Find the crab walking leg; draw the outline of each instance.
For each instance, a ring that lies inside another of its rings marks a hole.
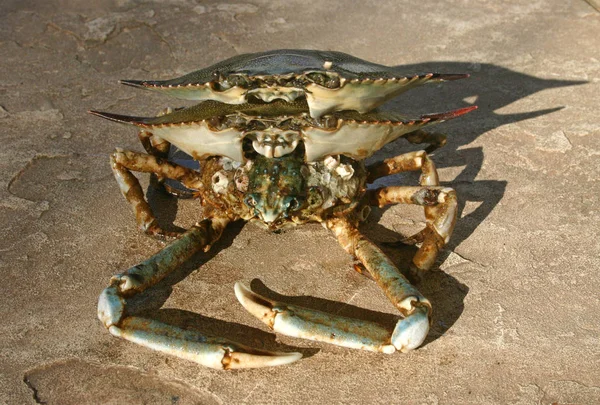
[[[156,135],[151,132],[144,130],[140,130],[138,134],[139,139],[147,153],[154,156],[161,158],[167,158],[171,143]],[[171,113],[175,110],[171,107],[167,107],[160,112],[157,116],[163,116]]]
[[[425,152],[430,153],[439,148],[443,146],[447,143],[447,138],[446,134],[442,133],[432,132],[427,132],[423,130],[417,130],[403,136],[409,142],[413,144],[420,144],[429,143],[429,146],[425,150]]]
[[[388,298],[404,317],[397,324],[391,336],[391,342],[397,350],[405,352],[416,348],[421,345],[428,333],[430,324],[431,304],[400,272],[386,255],[374,244],[364,236],[346,218],[334,218],[327,221],[327,226],[337,237],[338,241],[347,252],[355,256],[364,266],[376,282],[384,291]]]
[[[140,130],[138,133],[138,137],[142,145],[148,154],[163,159],[167,159],[170,147],[171,144],[167,141],[151,132],[144,130]],[[156,175],[157,179],[160,184],[164,183],[165,178],[160,175]],[[171,108],[168,108],[159,114],[159,116],[167,114],[173,111]]]
[[[218,239],[229,220],[222,218],[205,219],[193,227],[178,239],[147,260],[129,269],[124,273],[112,277],[110,284],[100,295],[98,306],[98,317],[109,330],[111,334],[155,350],[196,362],[205,366],[218,369],[243,368],[273,366],[291,363],[303,357],[300,353],[279,353],[253,349],[226,339],[206,336],[194,331],[184,330],[155,320],[134,316],[127,316],[125,298],[137,295],[158,282],[200,250],[207,250]]]
[[[424,150],[421,150],[400,155],[369,166],[367,170],[369,174],[367,180],[368,183],[372,183],[378,178],[406,171],[422,170],[420,184],[424,186],[435,186],[439,185],[439,179],[435,165],[431,159]]]
[[[148,154],[161,158],[167,158],[170,147],[170,143],[167,141],[155,135],[148,131],[142,130],[138,132],[138,137],[144,148]]]
[[[431,305],[410,283],[381,251],[363,236],[346,219],[330,219],[327,224],[337,237],[341,245],[351,254],[355,255],[363,264],[375,280],[383,289],[390,300],[402,314],[404,318],[399,320],[393,332],[374,322],[349,318],[271,300],[259,295],[240,283],[235,286],[236,295],[241,304],[250,312],[274,330],[286,335],[329,343],[345,347],[388,353],[392,353],[396,350],[404,352],[417,348],[424,340],[429,330]]]
[[[457,213],[457,200],[455,191],[451,188],[438,186],[412,187],[395,186],[397,187],[386,187],[368,191],[367,197],[370,205],[376,205],[380,207],[394,203],[415,204],[424,206],[426,225],[425,229],[413,237],[417,242],[423,242],[413,259],[413,264],[419,270],[428,270],[433,266],[439,252],[448,241],[456,223]]]
[[[424,207],[427,224],[424,230],[408,239],[414,243],[423,242],[413,259],[413,263],[417,270],[428,270],[433,266],[439,252],[448,241],[456,223],[457,211],[457,203],[456,194],[453,189],[439,186],[439,178],[434,164],[425,151],[418,151],[394,157],[368,167],[369,173],[368,182],[372,182],[381,177],[405,171],[422,170],[420,182],[422,187],[387,187],[368,191],[369,204],[382,207],[388,204],[400,203],[420,205]]]
[[[139,228],[148,234],[155,235],[176,236],[177,234],[163,231],[159,226],[149,205],[145,199],[142,188],[138,180],[131,172],[132,171],[156,173],[159,177],[165,177],[180,181],[189,188],[198,189],[203,188],[198,173],[193,170],[168,162],[154,156],[133,152],[118,149],[110,155],[110,160],[112,169],[121,191],[126,199],[131,205],[136,216],[136,220]]]

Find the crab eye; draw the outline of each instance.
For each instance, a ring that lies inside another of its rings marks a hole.
[[[340,82],[339,77],[335,76],[328,76],[328,78],[325,84],[326,87],[331,88],[336,88],[340,87]]]
[[[313,72],[315,73],[309,73],[307,76],[308,79],[316,84],[323,86],[324,86],[328,79],[326,75],[321,73]]]
[[[255,197],[256,196],[250,195],[244,199],[244,203],[249,207],[255,207],[257,204],[257,202]]]
[[[333,129],[338,127],[338,119],[332,116],[326,116],[322,118],[320,122],[321,126],[325,129]]]
[[[221,130],[226,128],[223,125],[223,118],[225,117],[218,116],[214,116],[210,118],[206,120],[206,121],[208,125],[209,129],[217,131]]]
[[[288,209],[288,210],[293,211],[297,210],[300,206],[300,204],[297,198],[293,197],[288,197],[288,199],[285,204]]]
[[[307,78],[314,83],[324,87],[333,89],[334,88],[338,88],[340,85],[340,81],[338,75],[330,75],[318,72],[313,72],[308,74],[307,73]]]
[[[249,83],[247,79],[244,76],[237,74],[233,75],[228,76],[227,81],[233,86],[243,87],[247,87]]]

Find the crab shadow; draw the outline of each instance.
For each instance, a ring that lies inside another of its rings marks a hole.
[[[504,125],[535,118],[561,110],[563,106],[552,105],[540,110],[508,114],[500,114],[496,112],[506,106],[540,91],[561,87],[585,84],[586,81],[553,80],[543,79],[513,71],[496,65],[467,62],[428,62],[402,66],[403,72],[418,72],[471,73],[469,79],[432,86],[426,86],[409,93],[409,96],[399,97],[384,105],[384,109],[406,112],[410,117],[432,112],[477,105],[478,109],[465,117],[443,124],[434,130],[448,134],[446,145],[432,153],[433,159],[438,169],[453,167],[465,167],[453,181],[441,183],[455,189],[459,197],[459,219],[450,242],[447,247],[447,251],[453,250],[468,238],[501,200],[508,184],[504,179],[490,180],[476,180],[486,158],[482,146],[467,147],[481,135]],[[388,145],[369,159],[367,163],[378,161],[411,151],[423,149],[420,145],[409,145],[400,141]],[[419,173],[402,173],[378,180],[373,187],[404,184],[415,184]],[[468,201],[480,205],[467,215],[461,216]],[[372,221],[377,222],[388,208],[374,210]],[[446,258],[447,254],[441,257],[441,261]]]
[[[482,146],[467,147],[481,135],[501,126],[543,116],[561,110],[562,106],[552,105],[540,110],[509,114],[498,114],[498,110],[523,98],[544,90],[587,83],[583,81],[550,80],[519,73],[497,65],[466,62],[428,62],[402,66],[407,74],[423,72],[471,73],[470,79],[417,89],[386,104],[381,108],[404,112],[411,116],[469,106],[475,104],[480,108],[466,117],[436,127],[436,131],[448,134],[447,144],[433,153],[433,160],[438,168],[464,167],[455,179],[441,184],[454,188],[459,196],[458,221],[450,242],[441,253],[437,264],[443,263],[454,249],[471,236],[503,198],[507,185],[504,179],[476,180],[486,158]],[[172,287],[215,254],[198,254],[184,266],[144,294],[144,304],[155,312],[156,317],[181,327],[195,329],[200,327],[203,332],[234,338],[241,343],[270,350],[282,350],[282,345],[276,342],[273,334],[242,325],[222,321],[179,310],[159,309],[170,293]],[[451,275],[440,271],[430,271],[418,286],[435,308],[432,329],[425,343],[432,342],[452,327],[464,311],[464,299],[470,289]],[[285,297],[269,289],[257,279],[250,284],[255,291],[269,298],[348,317],[374,321],[391,328],[399,319],[395,315],[373,311],[342,303],[309,296]],[[374,209],[366,224],[361,227],[362,232],[381,247],[402,272],[406,271],[417,248],[396,243],[408,235],[400,235],[378,224],[388,207]],[[148,201],[158,215],[160,224],[166,229],[172,229],[177,210],[177,200],[158,191],[151,185],[148,191]],[[387,145],[369,159],[370,163],[411,151],[423,149],[422,145],[412,145],[399,141]],[[378,180],[371,187],[418,184],[418,173],[403,173]],[[228,247],[242,227],[237,224],[229,227],[222,240],[213,248],[213,252]],[[301,351],[306,356],[312,356],[317,350],[284,347],[283,350],[291,349]],[[463,216],[467,204],[477,207]]]

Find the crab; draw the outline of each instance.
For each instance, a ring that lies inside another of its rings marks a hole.
[[[375,110],[378,105],[408,89],[424,83],[458,79],[468,75],[442,74],[403,75],[399,69],[374,64],[342,53],[300,50],[280,50],[238,56],[174,80],[163,81],[121,81],[127,84],[202,102],[188,108],[168,109],[154,117],[135,117],[96,111],[90,113],[139,128],[139,136],[147,154],[117,149],[110,157],[111,166],[122,194],[133,208],[139,228],[151,236],[176,239],[147,260],[115,276],[99,298],[98,317],[112,335],[213,368],[228,369],[284,365],[301,359],[301,352],[274,352],[253,348],[219,337],[211,337],[127,312],[127,300],[138,295],[167,276],[198,251],[210,249],[230,222],[240,220],[256,222],[272,232],[316,221],[332,231],[343,248],[361,262],[363,269],[384,291],[401,316],[392,331],[374,322],[349,318],[268,299],[238,281],[233,290],[242,307],[278,333],[347,347],[385,353],[404,352],[420,347],[429,332],[432,306],[378,247],[359,232],[357,225],[367,217],[370,207],[401,203],[424,206],[426,227],[410,239],[420,245],[409,267],[416,277],[433,266],[438,253],[450,238],[457,218],[457,200],[455,190],[440,185],[436,168],[428,152],[446,143],[444,134],[426,132],[421,129],[466,114],[476,106],[409,119],[392,112]],[[161,229],[145,198],[140,183],[132,172],[153,173],[161,180],[175,181],[202,203],[202,219],[182,234]],[[415,144],[429,143],[425,150],[407,153],[367,166],[363,161],[387,144],[401,137]],[[420,185],[367,188],[378,178],[405,171],[421,171]],[[178,149],[198,162],[200,170],[191,169],[168,158]]]
[[[331,51],[297,50],[284,49],[258,53],[239,55],[175,79],[164,81],[151,81],[121,80],[121,84],[157,91],[183,99],[200,101],[213,100],[231,104],[243,104],[251,98],[257,98],[267,102],[279,99],[293,101],[299,98],[304,98],[308,104],[311,117],[317,118],[334,111],[353,110],[363,113],[368,112],[394,97],[410,89],[428,82],[439,82],[466,78],[467,74],[408,74],[398,67],[389,67],[365,61],[344,53]]]

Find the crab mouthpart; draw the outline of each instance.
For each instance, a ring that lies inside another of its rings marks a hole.
[[[259,213],[261,217],[261,218],[265,223],[270,224],[274,223],[279,218],[282,213],[275,209],[267,209]]]
[[[286,155],[294,151],[301,139],[301,134],[297,131],[282,130],[277,128],[268,128],[268,129],[261,131],[247,133],[246,136],[252,140],[252,145],[256,152],[268,158],[279,157]]]
[[[246,200],[247,205],[254,208],[255,215],[272,230],[280,228],[280,223],[290,216],[291,213],[298,210],[304,202],[304,199],[298,196],[293,196],[287,195],[283,196],[277,193],[272,192],[265,195],[256,194],[256,193],[250,195]]]
[[[265,102],[271,102],[275,100],[280,99],[291,102],[305,95],[305,93],[303,89],[292,87],[275,86],[267,88],[260,88],[249,90],[247,93],[248,96],[254,96],[260,99]]]

